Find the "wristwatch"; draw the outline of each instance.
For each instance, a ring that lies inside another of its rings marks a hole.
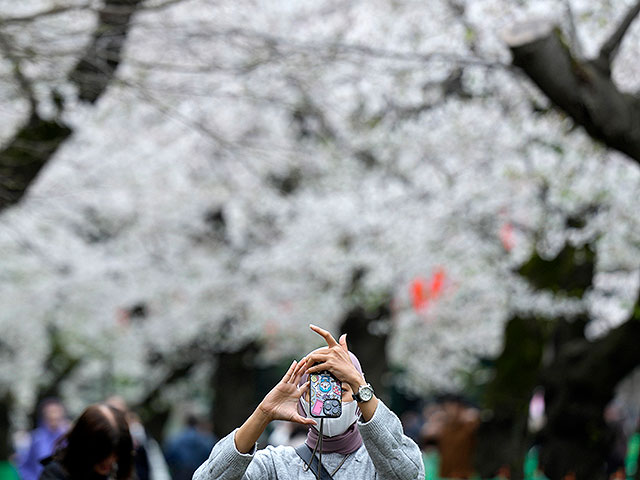
[[[368,383],[365,385],[361,385],[359,388],[357,393],[354,392],[352,395],[355,400],[359,403],[366,402],[373,398],[374,390],[372,386]]]

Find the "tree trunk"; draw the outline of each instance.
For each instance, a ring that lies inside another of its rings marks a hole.
[[[576,58],[572,55],[558,28],[543,21],[523,23],[515,26],[505,35],[505,39],[511,50],[513,57],[513,64],[521,68],[525,73],[557,107],[569,115],[579,125],[583,126],[591,137],[602,142],[610,147],[625,153],[637,162],[640,162],[640,98],[620,91],[611,79],[609,57],[605,60],[601,57],[591,61],[587,61]]]
[[[506,326],[504,349],[495,362],[495,375],[485,391],[482,407],[491,412],[491,417],[480,425],[476,453],[476,467],[480,475],[485,478],[495,477],[501,467],[508,466],[513,479],[523,479],[523,464],[529,443],[527,427],[529,402],[533,391],[539,380],[538,376],[544,347],[548,334],[550,322],[545,319],[516,317],[510,319]]]
[[[506,325],[505,332],[504,349],[495,362],[494,377],[486,387],[482,407],[491,413],[491,417],[482,423],[479,430],[476,463],[479,473],[484,477],[493,477],[501,467],[508,467],[514,479],[523,479],[523,465],[527,450],[532,442],[528,430],[528,408],[534,388],[541,383],[542,360],[550,346],[551,331],[555,342],[552,351],[562,351],[575,337],[584,339],[583,332],[588,319],[584,317],[574,319],[570,322],[561,318],[542,318],[530,316],[514,316]],[[534,289],[553,292],[565,296],[581,297],[592,284],[596,254],[588,244],[578,249],[567,244],[554,259],[544,259],[535,251],[528,261],[518,268],[519,275],[526,279]]]
[[[10,414],[12,406],[12,398],[9,393],[5,393],[0,399],[0,461],[7,460],[9,459],[13,452],[12,444],[11,431]]]
[[[556,359],[543,370],[543,382],[547,415],[547,425],[542,433],[541,465],[549,478],[555,479],[571,473],[575,473],[577,480],[599,480],[605,478],[605,464],[610,447],[611,437],[603,417],[604,407],[614,398],[616,385],[640,363],[640,349],[638,345],[640,338],[640,319],[634,317],[597,341],[591,342],[583,338],[566,342],[557,352]]]
[[[385,328],[378,332],[375,330],[376,326],[388,322],[390,314],[387,302],[370,313],[361,307],[354,308],[347,315],[341,327],[341,334],[346,332],[348,347],[360,360],[366,379],[374,388],[377,396],[387,403],[389,402],[388,385],[387,379],[389,371],[386,349],[388,335]]]
[[[39,385],[36,395],[35,407],[31,415],[31,423],[32,429],[36,427],[38,423],[40,413],[39,408],[43,400],[49,397],[59,397],[61,388],[63,383],[81,363],[80,359],[73,357],[66,351],[58,333],[55,328],[48,328],[48,336],[50,343],[50,350],[48,356],[43,365],[43,369],[49,373],[48,377],[48,383]]]
[[[182,380],[189,375],[194,365],[212,354],[206,349],[200,348],[197,344],[189,344],[178,348],[169,355],[154,352],[150,354],[148,369],[152,369],[161,366],[167,369],[167,373],[157,385],[149,390],[146,394],[132,409],[139,414],[149,435],[161,443],[164,439],[165,427],[172,410],[172,406],[160,400],[163,391],[168,386]]]
[[[259,349],[256,344],[250,344],[235,352],[222,352],[217,355],[217,367],[212,379],[212,386],[214,393],[214,399],[213,418],[214,432],[218,438],[222,438],[233,430],[241,425],[257,406],[256,393],[256,385],[258,384],[256,359]]]

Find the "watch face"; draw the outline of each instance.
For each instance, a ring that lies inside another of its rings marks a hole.
[[[358,393],[363,402],[369,401],[373,397],[373,393],[372,389],[368,386],[364,386],[360,388]]]

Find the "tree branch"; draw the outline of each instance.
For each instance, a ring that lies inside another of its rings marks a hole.
[[[61,144],[72,134],[72,130],[66,125],[56,119],[50,120],[41,119],[35,108],[35,100],[28,81],[17,67],[14,74],[32,103],[32,111],[28,121],[14,136],[4,149],[0,150],[0,210],[16,203],[21,199],[42,168],[56,152]],[[93,38],[84,55],[69,75],[69,79],[77,85],[79,99],[92,103],[100,97],[114,78],[131,25],[131,17],[144,0],[106,0],[104,7],[100,12],[97,26],[94,31]],[[6,39],[0,47],[10,51],[10,45]],[[14,65],[19,65],[16,58]]]
[[[566,14],[569,27],[569,34],[571,37],[571,46],[576,55],[580,58],[584,57],[583,56],[583,49],[578,36],[573,11],[571,4],[571,0],[565,0]]]
[[[55,121],[43,120],[33,111],[26,125],[21,128],[11,141],[0,153],[0,210],[18,202],[22,197],[45,163],[57,150],[59,146],[73,132],[66,126]],[[31,148],[34,144],[38,148]]]
[[[94,31],[93,38],[84,55],[68,77],[78,86],[78,94],[80,99],[91,103],[95,102],[106,89],[120,63],[122,52],[129,30],[131,17],[143,0],[107,0],[99,15],[98,25]]]
[[[26,15],[13,17],[0,18],[0,25],[5,24],[9,24],[26,23],[34,21],[44,17],[52,16],[66,13],[72,11],[99,11],[122,14],[125,13],[134,13],[141,10],[147,11],[163,9],[187,0],[166,0],[156,4],[143,6],[131,5],[104,7],[99,10],[92,7],[89,3],[69,6],[58,6],[45,10]]]
[[[630,26],[640,12],[640,0],[635,5],[630,8],[623,20],[607,41],[603,45],[600,51],[598,59],[598,65],[610,71],[610,66],[618,51],[624,37]]]
[[[25,23],[33,21],[43,17],[51,16],[73,11],[84,10],[89,8],[89,4],[85,5],[59,6],[31,14],[17,17],[8,17],[0,19],[0,24]]]
[[[10,42],[7,38],[4,33],[0,32],[0,48],[4,53],[8,60],[12,63],[13,69],[13,75],[30,105],[31,113],[35,112],[37,107],[37,102],[30,81],[26,78],[22,72],[19,59],[14,55],[12,46]]]
[[[619,91],[609,75],[592,62],[574,58],[562,38],[560,31],[549,21],[534,21],[516,25],[504,35],[504,39],[510,48],[513,56],[512,63],[521,68],[524,72],[558,108],[564,111],[579,125],[583,126],[594,139],[601,141],[610,147],[625,153],[640,164],[640,98]]]

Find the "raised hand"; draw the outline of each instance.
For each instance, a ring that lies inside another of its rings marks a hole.
[[[349,387],[347,397],[343,396],[343,401],[350,401],[351,397],[350,393],[358,391],[359,387],[366,383],[363,375],[356,369],[351,360],[348,350],[346,340],[346,335],[342,335],[338,343],[328,331],[314,325],[310,325],[311,330],[323,337],[327,343],[327,347],[319,349],[308,355],[306,361],[307,369],[307,373],[311,373],[323,370],[328,370],[343,382],[343,391],[346,383]],[[370,401],[358,403],[358,406],[361,412],[361,418],[366,422],[372,418],[378,406],[378,400],[374,395]]]
[[[302,376],[306,370],[306,364],[303,360],[299,363],[294,361],[278,384],[270,391],[257,408],[270,420],[283,420],[295,422],[303,424],[314,425],[317,423],[312,419],[303,417],[298,412],[297,408],[299,399],[309,387],[309,381],[298,388],[298,384]]]
[[[327,343],[327,347],[319,349],[308,355],[306,360],[307,370],[307,374],[324,370],[328,370],[341,381],[349,384],[355,390],[364,383],[364,377],[358,371],[353,364],[350,358],[346,342],[346,335],[342,334],[338,343],[329,332],[315,325],[310,325],[311,330],[323,337]]]
[[[258,439],[272,420],[284,420],[313,425],[317,423],[313,420],[303,417],[298,414],[297,408],[298,400],[308,388],[308,382],[298,388],[298,384],[306,369],[306,363],[304,359],[299,363],[294,361],[278,384],[271,390],[252,414],[235,433],[234,439],[237,450],[242,453],[247,453],[253,450]]]

